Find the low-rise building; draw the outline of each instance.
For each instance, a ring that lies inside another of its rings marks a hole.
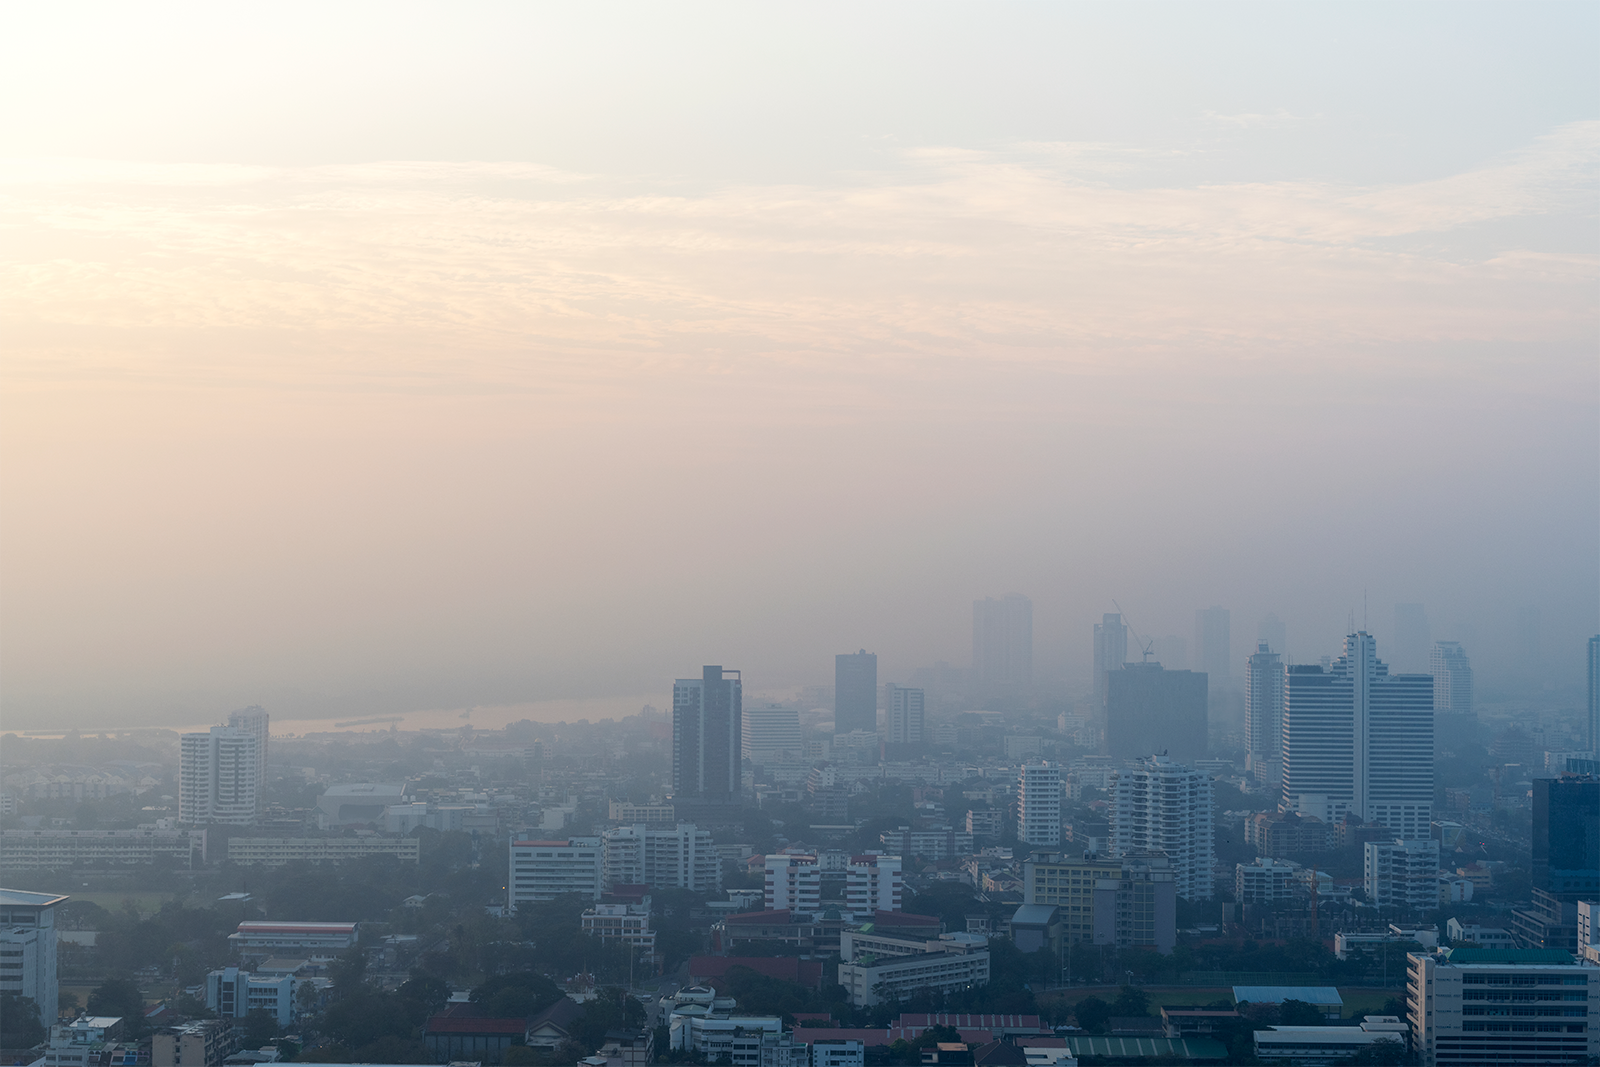
[[[1297,812],[1262,812],[1251,816],[1245,820],[1245,842],[1255,849],[1259,855],[1278,859],[1288,855],[1326,852],[1334,846],[1334,828],[1315,816],[1303,815]]]
[[[672,804],[637,804],[625,801],[611,800],[609,804],[609,821],[630,825],[642,824],[653,825],[676,825],[676,810]]]
[[[948,933],[927,941],[892,938],[858,930],[842,932],[838,981],[856,1007],[870,1007],[887,1000],[900,1000],[920,991],[951,992],[987,984],[990,976],[990,956],[986,937],[963,933]]]
[[[1487,926],[1474,923],[1463,923],[1460,919],[1452,917],[1446,923],[1446,935],[1451,942],[1470,942],[1481,948],[1511,949],[1517,947],[1512,933],[1504,928]]]
[[[356,945],[359,935],[359,923],[249,921],[238,924],[235,934],[229,935],[230,947],[242,957],[263,959],[278,956],[309,960],[326,960],[335,958]]]
[[[939,861],[969,854],[974,851],[973,834],[956,830],[946,823],[918,829],[905,826],[881,833],[879,840],[886,852],[903,856],[917,856],[929,861]]]
[[[1336,957],[1341,960],[1348,960],[1353,953],[1377,951],[1388,945],[1415,945],[1427,949],[1438,948],[1438,928],[1426,926],[1402,926],[1391,923],[1384,931],[1336,932],[1334,946]]]
[[[811,1067],[864,1067],[865,1057],[865,1044],[858,1040],[835,1038],[830,1038],[811,1042]]]
[[[630,946],[650,960],[654,960],[656,936],[650,925],[650,910],[647,905],[617,904],[602,903],[594,906],[581,915],[581,925],[584,932],[597,937],[604,943],[619,942]]]
[[[1274,1026],[1254,1032],[1255,1055],[1258,1059],[1268,1062],[1287,1062],[1299,1067],[1330,1067],[1376,1045],[1385,1042],[1404,1047],[1407,1037],[1407,1025],[1395,1016],[1370,1016],[1357,1026]]]
[[[96,1067],[109,1061],[111,1052],[118,1051],[117,1043],[123,1032],[123,1020],[119,1017],[81,1016],[66,1024],[55,1024],[50,1027],[49,1042],[44,1055],[44,1067]],[[124,1054],[114,1062],[121,1064],[127,1058]],[[133,1051],[135,1062],[139,1059],[137,1051]]]
[[[203,1020],[157,1032],[152,1036],[151,1067],[220,1067],[236,1047],[233,1025],[223,1020]]]
[[[0,831],[0,870],[53,870],[81,865],[98,866],[119,866],[153,864],[159,861],[190,868],[206,860],[206,831],[197,829],[76,830],[13,829]]]
[[[402,862],[418,863],[420,859],[420,840],[415,837],[381,836],[374,833],[348,836],[275,838],[233,837],[228,840],[228,860],[238,865],[281,866],[293,862],[340,863],[363,859],[372,856],[392,856]]]
[[[61,895],[6,889],[0,889],[0,952],[4,965],[0,970],[0,993],[12,993],[31,1000],[39,1007],[41,1019],[54,1019],[59,1004],[59,989],[57,959],[58,931],[56,925],[55,908],[69,898]]]
[[[295,1015],[296,982],[291,974],[253,974],[234,966],[208,972],[206,983],[206,1006],[223,1019],[243,1019],[253,1010],[266,1010],[281,1028],[289,1026]]]
[[[1003,827],[1003,814],[1000,810],[988,809],[984,810],[972,809],[966,813],[965,828],[967,833],[975,837],[994,838],[1001,834]]]

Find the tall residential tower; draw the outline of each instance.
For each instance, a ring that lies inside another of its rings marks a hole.
[[[701,678],[676,679],[673,687],[673,782],[675,803],[734,804],[741,794],[742,713],[742,685],[740,671],[706,665]]]
[[[835,693],[835,734],[842,734],[861,731],[874,735],[877,731],[877,655],[862,650],[855,654],[836,655]]]
[[[1248,770],[1258,782],[1281,784],[1282,750],[1282,724],[1284,701],[1284,670],[1280,653],[1272,651],[1267,640],[1258,642],[1257,651],[1249,657],[1246,675],[1245,714],[1245,734]]]

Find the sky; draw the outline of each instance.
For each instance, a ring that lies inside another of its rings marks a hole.
[[[1229,606],[1238,659],[1268,611],[1285,620],[1292,657],[1335,655],[1352,619],[1386,641],[1397,602],[1423,602],[1435,637],[1461,639],[1486,682],[1517,675],[1517,620],[1537,611],[1544,684],[1576,685],[1584,640],[1600,626],[1600,366],[1597,349],[1600,8],[1585,4],[569,4],[61,4],[0,7],[0,718],[11,729],[193,723],[255,702],[288,719],[651,696],[708,662],[742,668],[753,691],[829,682],[835,652],[877,650],[883,682],[938,661],[968,664],[972,599],[1021,591],[1034,600],[1038,676],[1069,691],[1086,679],[1092,623],[1117,602],[1146,636],[1190,635],[1197,607]]]

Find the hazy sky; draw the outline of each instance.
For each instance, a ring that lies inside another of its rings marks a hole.
[[[1600,7],[1591,4],[869,5],[62,4],[0,7],[0,714],[9,728],[198,721],[252,702],[287,718],[659,692],[708,661],[741,667],[753,689],[830,681],[834,652],[876,649],[883,681],[940,659],[967,664],[972,598],[1020,590],[1035,599],[1039,674],[1074,678],[1087,664],[1090,626],[1115,598],[1149,635],[1190,634],[1196,607],[1230,606],[1238,656],[1268,610],[1284,618],[1298,659],[1334,652],[1364,593],[1381,643],[1396,601],[1423,601],[1437,637],[1458,637],[1488,674],[1508,664],[1516,613],[1537,607],[1551,681],[1577,678],[1582,640],[1600,625],[1600,373],[1597,352]]]

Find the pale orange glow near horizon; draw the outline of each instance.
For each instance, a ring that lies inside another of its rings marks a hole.
[[[1441,637],[1462,636],[1492,672],[1519,608],[1541,610],[1555,681],[1570,682],[1566,649],[1599,623],[1595,186],[1600,116],[1561,85],[1477,129],[1437,100],[1384,117],[1352,79],[1348,115],[1266,59],[1255,83],[1194,66],[1144,83],[1155,103],[1124,100],[1126,139],[1062,119],[1017,87],[993,90],[994,134],[944,100],[937,65],[901,56],[883,62],[927,80],[926,113],[909,97],[872,119],[890,140],[850,139],[849,83],[867,113],[894,94],[845,42],[829,100],[794,104],[790,56],[768,74],[684,68],[658,84],[680,106],[677,148],[635,114],[668,114],[645,90],[653,58],[615,75],[634,92],[549,103],[488,88],[508,56],[499,42],[400,20],[377,31],[394,51],[353,58],[390,101],[328,57],[329,41],[363,32],[349,14],[308,45],[283,101],[211,71],[262,143],[254,154],[218,122],[223,103],[183,96],[167,70],[104,104],[120,126],[71,94],[10,110],[12,157],[1,161],[0,702],[8,728],[187,723],[251,702],[292,718],[652,693],[704,662],[742,666],[756,690],[827,680],[834,651],[877,648],[887,681],[939,659],[964,663],[972,598],[1020,590],[1036,600],[1040,672],[1070,693],[1087,657],[1088,627],[1115,597],[1152,633],[1185,632],[1196,606],[1232,605],[1240,648],[1268,610],[1286,618],[1299,659],[1335,651],[1351,610],[1423,600]],[[543,43],[566,34],[598,64],[636,55],[644,29],[488,6],[474,11]],[[970,46],[993,71],[1017,16],[1055,33],[1076,16],[1125,41],[1145,31],[1129,9],[1007,15]],[[719,94],[770,97],[774,122],[747,135],[709,121]],[[1358,46],[1384,78],[1405,65],[1389,46],[1432,32],[1419,20]],[[259,63],[310,10],[295,8],[239,61]],[[289,105],[319,88],[330,108],[289,133]],[[1537,10],[1592,37],[1594,12]],[[438,110],[401,69],[421,55]],[[1539,66],[1531,43],[1497,79]],[[1489,23],[1458,31],[1492,52]],[[89,76],[115,86],[121,58]],[[1078,92],[1050,107],[1092,111]],[[1565,73],[1583,49],[1544,63]],[[46,18],[16,32],[59,33]]]

